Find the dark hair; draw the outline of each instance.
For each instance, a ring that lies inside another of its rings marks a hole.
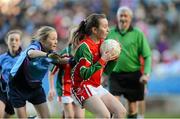
[[[80,22],[82,23],[80,23],[78,28],[77,29],[73,34],[72,41],[73,39],[73,45],[76,46],[78,45],[80,41],[84,38],[85,35],[91,35],[92,33],[92,27],[100,28],[99,27],[99,19],[102,19],[107,17],[103,14],[96,14],[94,13],[90,15],[84,20]]]
[[[12,30],[11,30],[6,34],[5,38],[5,42],[7,42],[9,35],[14,34],[19,34],[20,36],[20,40],[22,37],[22,32],[20,30],[16,29]]]

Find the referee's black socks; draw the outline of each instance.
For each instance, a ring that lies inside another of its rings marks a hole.
[[[127,118],[130,119],[137,119],[137,113],[133,114],[128,114]]]

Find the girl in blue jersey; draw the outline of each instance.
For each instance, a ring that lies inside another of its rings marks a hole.
[[[17,30],[12,30],[8,32],[6,36],[5,41],[8,47],[8,51],[5,53],[0,55],[0,108],[0,118],[8,118],[12,115],[14,114],[14,110],[12,105],[9,99],[9,94],[8,96],[9,90],[9,84],[8,86],[9,78],[9,74],[11,69],[17,60],[20,55],[21,51],[21,46],[20,48],[21,42],[21,31]]]
[[[55,53],[51,53],[56,50],[57,44],[57,33],[55,29],[49,26],[43,26],[37,31],[33,38],[33,41],[29,46],[22,54],[12,69],[11,72],[10,91],[10,98],[19,118],[27,118],[26,107],[26,101],[28,101],[33,104],[40,118],[49,118],[50,116],[49,110],[46,101],[46,96],[44,90],[42,86],[42,80],[47,72],[48,71],[48,67],[51,60],[48,59],[51,59],[47,57],[52,56]],[[53,61],[60,61],[57,63],[61,62],[60,59],[56,59]]]

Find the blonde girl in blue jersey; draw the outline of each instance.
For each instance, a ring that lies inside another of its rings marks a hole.
[[[32,103],[36,110],[40,118],[50,118],[50,115],[48,107],[46,101],[46,96],[44,90],[42,86],[42,80],[47,72],[50,63],[59,63],[64,61],[59,58],[55,53],[52,52],[56,51],[58,41],[57,40],[57,34],[56,30],[52,27],[48,26],[42,26],[44,27],[39,28],[35,34],[32,42],[28,47],[22,54],[14,66],[11,71],[11,77],[12,77],[10,85],[10,99],[14,107],[17,114],[18,118],[27,118],[26,107],[26,101]]]

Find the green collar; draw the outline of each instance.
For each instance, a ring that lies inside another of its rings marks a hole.
[[[117,31],[123,36],[127,33],[133,30],[133,27],[131,25],[128,29],[124,30],[120,30],[117,25],[116,27],[116,31]]]

